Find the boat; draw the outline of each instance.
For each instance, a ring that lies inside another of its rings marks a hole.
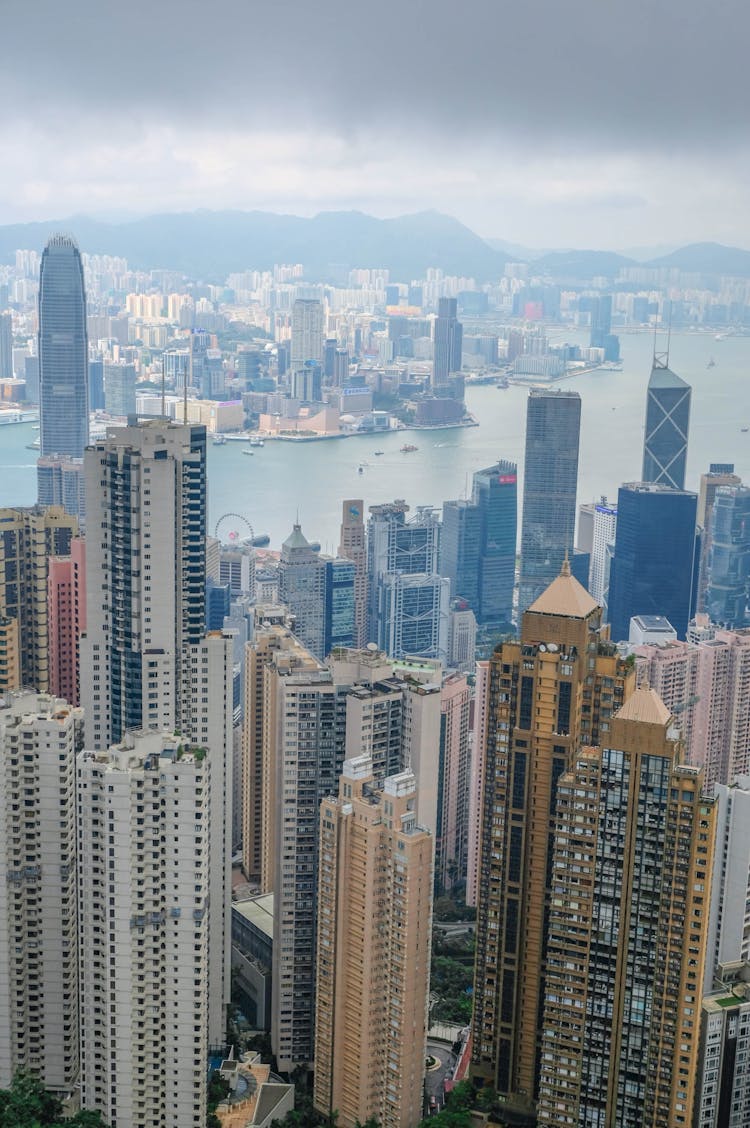
[[[213,445],[222,445],[226,444],[226,437],[222,434],[216,434],[213,439]]]
[[[363,475],[364,471],[364,466],[363,464],[359,464],[358,469],[358,473]]]
[[[400,449],[402,453],[409,453],[414,452],[418,450],[417,446],[413,444],[404,444]]]
[[[374,453],[375,456],[380,456],[384,454],[384,450],[375,450]]]
[[[257,435],[250,438],[249,443],[251,447],[264,447],[264,441],[261,437]]]
[[[741,433],[747,433],[749,429],[748,427],[745,427],[741,428]]]
[[[242,453],[245,455],[251,456],[255,455],[253,451],[249,449],[244,449]]]
[[[708,362],[706,367],[709,369],[715,367],[716,365],[715,358],[711,357]]]

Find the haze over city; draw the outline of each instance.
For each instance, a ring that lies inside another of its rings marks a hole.
[[[651,248],[707,240],[746,245],[750,149],[746,127],[746,5],[727,0],[717,14],[700,0],[616,3],[578,0],[563,5],[534,0],[523,5],[472,0],[458,8],[444,0],[385,0],[375,6],[331,0],[321,6],[294,0],[263,4],[226,0],[210,8],[194,0],[108,5],[80,0],[73,5],[4,3],[0,56],[0,95],[6,110],[0,123],[0,223],[88,214],[116,216],[198,208],[258,208],[307,215],[323,210],[356,208],[386,217],[431,207],[454,215],[481,234],[535,247]]]

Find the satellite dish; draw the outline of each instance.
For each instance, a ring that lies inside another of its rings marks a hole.
[[[540,644],[539,647],[539,651],[542,652],[546,652],[548,647],[544,644]]]
[[[373,642],[371,642],[366,645],[366,649],[372,653],[377,652],[379,646]]]
[[[559,650],[558,644],[552,643],[547,644],[547,648],[550,652],[555,653]]]

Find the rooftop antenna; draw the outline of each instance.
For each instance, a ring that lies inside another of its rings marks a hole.
[[[187,425],[188,419],[188,365],[184,360],[183,365],[184,390],[183,409],[183,423]]]
[[[161,414],[163,418],[166,418],[165,380],[165,364],[163,358],[162,360],[161,389]]]
[[[654,327],[654,343],[653,368],[666,369],[669,365],[669,356],[671,337],[672,302],[670,299],[667,318],[667,333],[666,350],[661,352],[657,351],[656,341],[657,331],[656,321]]]

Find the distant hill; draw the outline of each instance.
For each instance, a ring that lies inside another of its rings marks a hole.
[[[221,281],[231,272],[246,269],[269,269],[276,263],[302,263],[310,279],[344,281],[348,270],[359,267],[387,267],[393,281],[405,282],[424,276],[427,267],[439,267],[449,274],[473,277],[482,282],[501,276],[509,256],[490,247],[486,242],[454,218],[432,211],[383,220],[358,212],[325,212],[310,218],[255,211],[200,211],[149,216],[120,223],[104,222],[83,216],[57,221],[0,226],[0,261],[9,261],[17,248],[42,249],[51,232],[62,230],[74,233],[83,251],[124,256],[135,269],[171,268],[201,280]]]
[[[685,272],[718,275],[728,275],[736,277],[750,277],[750,251],[714,243],[697,243],[686,246],[666,255],[651,260],[644,265],[651,267],[673,267]]]
[[[533,264],[534,271],[544,272],[556,279],[568,279],[582,282],[598,276],[614,278],[622,267],[636,265],[635,260],[613,252],[592,250],[571,250],[550,252],[535,260]]]

